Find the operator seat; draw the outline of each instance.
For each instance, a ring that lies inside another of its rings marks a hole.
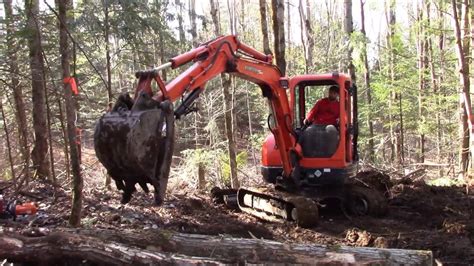
[[[339,133],[334,125],[330,125],[312,124],[305,129],[301,134],[299,140],[299,144],[301,145],[304,157],[315,158],[327,158],[332,156],[335,152],[338,146],[339,142]]]

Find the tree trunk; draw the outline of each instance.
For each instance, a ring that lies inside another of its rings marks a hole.
[[[303,51],[303,53],[305,61],[305,73],[307,74],[309,73],[308,64],[309,59],[307,55],[308,46],[307,43],[308,38],[307,33],[305,37],[305,24],[304,26],[305,17],[303,4],[303,0],[299,0],[299,4],[298,8],[300,20],[300,35]]]
[[[425,31],[423,27],[423,22],[424,16],[423,12],[425,1],[422,1],[421,6],[417,6],[418,16],[418,21],[417,44],[418,56],[419,54],[418,63],[418,116],[422,123],[419,126],[419,130],[418,149],[418,163],[424,163],[425,143],[425,136],[423,132],[424,113],[423,110],[423,92],[426,86],[425,72],[427,60],[426,59],[426,53],[425,44],[427,41],[425,34]]]
[[[235,35],[236,33],[236,22],[235,7],[235,3],[236,2],[232,1],[232,5],[230,0],[227,0],[227,7],[229,16],[229,20],[230,34]]]
[[[282,73],[282,77],[286,75],[286,70],[285,47],[284,10],[284,0],[271,0],[273,13],[272,17],[273,21],[274,45],[275,56],[276,60],[276,64]]]
[[[206,181],[205,176],[206,170],[205,165],[201,162],[200,161],[197,165],[198,179],[198,189],[203,190],[207,189],[206,188]]]
[[[197,38],[196,23],[196,12],[195,14],[196,5],[195,0],[189,0],[189,17],[191,25],[191,29],[190,30],[192,38],[193,47],[196,47],[198,44]],[[199,162],[196,169],[198,178],[198,189],[203,190],[206,188],[205,165]],[[199,116],[198,112],[194,112],[194,129],[195,149],[200,149],[200,125]],[[199,111],[199,98],[195,100],[195,105]]]
[[[111,68],[110,43],[109,45],[110,39],[110,32],[108,0],[104,0],[104,37],[106,57],[106,61],[107,83],[107,92],[108,106],[108,110],[112,109],[113,102],[112,83]],[[105,178],[104,183],[105,188],[111,190],[111,177],[109,174],[105,174]]]
[[[160,27],[160,31],[158,35],[159,40],[160,52],[160,62],[161,64],[165,64],[166,62],[164,48],[164,34],[161,28]],[[163,69],[161,72],[161,77],[164,82],[168,81],[167,80],[167,73],[166,69]],[[119,74],[120,84],[122,81],[122,74],[121,73]]]
[[[301,29],[301,39],[303,46],[305,62],[305,70],[307,74],[312,70],[313,60],[314,40],[313,36],[313,32],[311,22],[311,13],[310,4],[309,0],[307,0],[303,5],[303,0],[299,0],[299,9]],[[305,10],[304,5],[306,5],[306,15]]]
[[[3,127],[4,129],[6,142],[7,148],[8,158],[10,166],[11,175],[13,183],[14,184],[16,184],[17,180],[16,179],[16,175],[14,167],[14,163],[13,159],[11,146],[10,139],[10,131],[9,133],[6,117],[3,106],[3,99],[0,98],[0,112],[2,116]]]
[[[403,163],[403,116],[401,106],[402,108],[401,102],[402,104],[401,94],[396,91],[394,86],[395,80],[395,68],[394,51],[393,40],[395,33],[396,20],[395,9],[395,0],[388,0],[387,15],[389,26],[387,37],[387,44],[389,51],[389,73],[391,89],[389,99],[389,120],[390,128],[391,150],[391,162],[395,161],[400,167]],[[399,116],[399,120],[397,124],[393,125],[394,119],[394,106],[398,105]]]
[[[196,5],[195,0],[189,0],[189,4],[188,13],[191,26],[190,31],[192,38],[192,43],[193,47],[197,47],[197,41],[196,20],[196,12],[195,14]],[[199,131],[199,124],[200,126],[198,112],[194,112],[193,117],[194,115],[194,131],[195,149],[198,149],[200,144],[199,140],[200,136]],[[196,107],[199,111],[199,99],[200,98],[196,99],[194,103]],[[201,182],[200,167],[198,167],[197,171],[198,169],[199,184],[201,184]],[[205,179],[203,182],[205,183]]]
[[[58,93],[57,97],[57,101],[59,113],[59,117],[61,130],[64,143],[63,149],[64,149],[65,168],[67,181],[68,180],[69,180],[71,175],[70,171],[69,148],[69,144],[67,130],[65,123],[66,118],[65,120],[62,98]]]
[[[444,31],[440,30],[438,38],[438,47],[440,55],[439,54],[440,67],[439,65],[440,70],[440,74],[438,76],[438,90],[436,103],[437,107],[436,117],[437,133],[437,145],[436,143],[437,151],[437,161],[440,162],[442,161],[441,148],[443,144],[443,140],[442,136],[443,129],[441,119],[441,114],[442,106],[441,97],[443,96],[442,89],[442,85],[444,81],[446,71],[445,70],[445,53],[444,49],[445,39],[445,35]],[[438,18],[439,23],[438,25],[439,29],[444,29],[444,11],[441,9],[441,5],[436,5],[438,12]],[[443,176],[443,168],[440,168],[439,173],[440,176]],[[432,62],[432,60],[429,61]]]
[[[37,176],[41,178],[45,178],[49,177],[50,173],[49,169],[50,165],[49,160],[47,155],[48,151],[48,141],[45,96],[45,91],[43,79],[44,64],[42,55],[41,36],[39,22],[37,21],[39,10],[39,0],[27,0],[25,3],[25,10],[27,17],[28,40],[30,64],[32,83],[33,118],[33,126],[35,139],[32,154],[33,168]]]
[[[191,26],[190,31],[192,38],[192,43],[193,47],[196,47],[198,43],[197,39],[197,35],[196,16],[196,11],[195,13],[196,5],[195,0],[189,0],[189,17]]]
[[[313,68],[313,55],[314,45],[315,47],[313,32],[312,21],[311,19],[313,15],[312,16],[311,8],[311,4],[310,0],[306,0],[306,10],[305,27],[308,44],[307,46],[308,68],[308,72],[313,71],[312,66]]]
[[[246,90],[246,98],[247,112],[249,131],[249,139],[252,140],[253,138],[253,129],[252,122],[251,111],[250,98],[248,90]],[[253,144],[250,140],[249,143],[252,155],[253,162],[255,169],[256,173],[258,173],[258,167],[255,149]]]
[[[178,22],[179,40],[181,42],[182,46],[186,40],[185,38],[185,34],[183,22],[183,18],[182,14],[184,14],[184,10],[183,5],[180,0],[175,0],[175,4],[179,6],[179,12],[177,12]]]
[[[404,123],[403,119],[402,98],[402,93],[394,89],[393,93],[394,97],[394,103],[398,105],[398,111],[399,119],[395,134],[395,142],[396,156],[397,160],[396,161],[398,165],[403,167],[404,161]],[[395,36],[396,24],[396,0],[390,0],[389,12],[390,14],[390,46],[391,60],[390,75],[391,83],[395,84],[396,79],[395,72],[395,49],[393,41]]]
[[[438,127],[436,134],[437,134],[437,142],[436,146],[437,152],[437,159],[439,163],[441,160],[441,146],[440,148],[441,142],[441,129],[439,108],[440,104],[439,103],[439,99],[441,96],[439,92],[440,90],[440,84],[437,82],[439,77],[436,73],[434,61],[436,56],[433,53],[433,46],[431,38],[426,38],[426,47],[427,53],[425,59],[426,64],[429,65],[430,72],[431,84],[433,91],[433,93],[436,98],[435,104],[437,111],[436,110],[435,120]],[[434,27],[431,23],[430,3],[428,1],[425,6],[426,10],[427,24],[429,28]],[[423,158],[424,160],[424,153]],[[442,53],[442,51],[439,52]]]
[[[231,84],[231,79],[229,75],[225,74],[221,74],[221,80],[223,96],[223,102],[225,130],[226,134],[227,141],[230,171],[231,184],[232,188],[237,188],[240,186],[237,174],[236,146],[233,136],[233,128],[231,102],[232,100],[230,92]],[[221,36],[220,28],[218,2],[211,0],[210,1],[212,19],[214,24],[214,31],[216,36]]]
[[[15,106],[15,114],[18,127],[19,148],[22,157],[23,167],[24,170],[22,171],[25,175],[26,179],[28,179],[30,175],[29,167],[30,161],[30,155],[28,139],[28,127],[22,88],[19,84],[19,70],[17,58],[17,48],[14,25],[14,19],[12,9],[12,0],[5,0],[4,3],[6,26],[7,55],[9,63],[9,68],[11,79],[11,83],[10,85],[12,89]]]
[[[262,35],[263,45],[263,49],[265,54],[272,54],[269,43],[268,27],[267,20],[267,15],[266,8],[267,10],[267,5],[265,0],[259,0],[260,21]]]
[[[70,225],[76,227],[80,225],[82,202],[83,194],[82,196],[83,181],[81,172],[76,130],[76,118],[75,101],[70,83],[64,82],[64,91],[66,107],[67,130],[71,163],[73,179],[73,195],[71,213],[69,221]],[[71,49],[69,43],[67,33],[67,28],[71,20],[70,16],[72,15],[72,4],[71,0],[57,0],[56,4],[59,10],[59,32],[62,73],[63,78],[70,78],[71,75],[70,70]]]
[[[364,64],[364,84],[366,91],[366,98],[368,107],[367,116],[367,124],[369,132],[368,149],[368,156],[369,162],[373,163],[375,160],[375,151],[374,136],[374,128],[372,118],[372,95],[370,81],[370,72],[367,53],[367,37],[365,27],[365,13],[364,8],[365,4],[364,0],[360,0],[361,12],[361,32],[364,38],[363,42],[362,55],[363,60]]]
[[[43,69],[43,83],[45,91],[44,93],[45,97],[46,112],[47,124],[47,131],[49,147],[49,154],[50,168],[51,172],[50,179],[51,180],[54,187],[55,189],[57,185],[57,183],[55,169],[55,161],[54,156],[53,141],[51,129],[51,111],[50,107],[49,98],[48,88],[46,82],[46,72],[44,67]],[[44,51],[42,51],[42,55],[44,60],[46,61],[45,56],[46,58]]]
[[[237,172],[237,164],[236,147],[234,138],[233,133],[233,124],[232,117],[231,98],[232,100],[231,94],[229,91],[232,85],[232,81],[230,76],[223,74],[222,83],[222,88],[224,99],[223,109],[224,109],[225,128],[228,147],[228,151],[230,170],[231,187],[236,188],[240,187],[240,183],[238,179]]]
[[[195,14],[196,5],[195,0],[189,0],[189,8],[188,13],[190,21],[191,26],[190,30],[192,38],[192,43],[193,47],[196,47],[198,42],[197,41],[196,20],[196,12]],[[199,148],[200,143],[199,140],[200,136],[199,131],[199,124],[200,126],[198,112],[194,112],[193,117],[194,115],[194,133],[195,145],[195,149]],[[195,104],[197,109],[199,110],[199,98],[195,100],[194,104]],[[198,171],[199,173],[199,168]]]
[[[286,18],[287,22],[287,42],[286,46],[288,50],[290,50],[291,44],[291,8],[290,1],[287,1],[287,14]],[[291,68],[291,59],[288,64],[289,65],[288,68]]]
[[[234,264],[259,263],[282,264],[309,264],[340,265],[344,264],[385,265],[432,265],[432,251],[356,247],[338,246],[337,248],[314,244],[291,244],[261,239],[248,239],[214,236],[185,234],[166,231],[155,231],[151,234],[134,235],[126,232],[117,232],[110,230],[77,230],[71,233],[63,232],[53,232],[48,235],[39,237],[28,237],[10,234],[0,234],[0,257],[17,262],[29,262],[50,264],[61,261],[81,261],[86,260],[93,264],[137,265],[166,264],[188,264],[186,265],[217,263]]]
[[[350,44],[351,36],[353,32],[353,26],[352,5],[352,0],[345,0],[344,3],[344,9],[345,13],[344,18],[344,28],[346,36],[345,37],[346,42],[348,43],[347,47],[349,47],[347,51],[347,69],[351,78],[353,83],[356,83],[355,67],[353,63],[352,54],[353,50]]]
[[[452,0],[452,6],[455,31],[456,45],[458,57],[459,75],[461,90],[461,95],[459,103],[459,110],[460,133],[461,143],[459,155],[459,164],[460,172],[463,176],[469,167],[469,152],[470,148],[469,141],[470,132],[469,132],[467,112],[465,108],[464,98],[470,107],[470,91],[469,68],[469,61],[466,57],[470,54],[469,35],[469,0],[464,0],[463,7],[463,14],[460,20],[459,17],[457,5],[457,1]],[[462,31],[460,24],[464,24],[464,31]],[[463,97],[462,94],[464,94],[468,97]]]
[[[249,140],[253,139],[253,129],[251,111],[251,106],[250,101],[249,90],[245,88],[245,95],[247,111],[247,115],[249,131]],[[242,33],[243,35],[246,31],[245,22],[245,16],[247,15],[245,12],[245,5],[244,0],[241,0],[241,27]],[[248,143],[250,147],[250,151],[252,155],[253,163],[256,173],[258,173],[258,167],[257,163],[256,154],[253,144],[250,140]]]

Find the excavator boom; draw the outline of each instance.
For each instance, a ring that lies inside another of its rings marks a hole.
[[[121,95],[113,109],[102,117],[97,124],[95,134],[95,144],[96,154],[117,184],[118,188],[124,191],[123,202],[128,202],[136,184],[147,190],[147,182],[155,186],[156,200],[159,204],[163,198],[161,191],[166,190],[166,182],[159,182],[167,179],[171,160],[174,126],[174,119],[170,117],[172,113],[177,119],[188,113],[193,102],[205,88],[206,82],[223,73],[229,73],[258,84],[264,97],[268,99],[276,125],[271,129],[275,137],[275,141],[280,150],[283,166],[283,176],[287,178],[291,177],[292,165],[289,154],[296,154],[296,142],[292,129],[291,112],[286,92],[288,81],[276,66],[272,64],[272,56],[264,54],[242,43],[233,35],[219,37],[171,59],[163,65],[153,69],[137,72],[138,83],[132,100],[128,95]],[[189,63],[193,64],[171,81],[165,85],[159,74],[160,69],[181,67]],[[181,104],[174,109],[172,103],[183,97]],[[158,91],[153,93],[152,86],[153,81],[157,83]]]

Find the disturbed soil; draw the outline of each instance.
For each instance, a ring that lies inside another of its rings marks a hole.
[[[347,217],[338,210],[322,210],[319,226],[308,229],[300,228],[290,223],[271,223],[262,221],[249,215],[214,204],[206,192],[199,192],[183,187],[168,194],[163,205],[159,207],[153,205],[153,194],[144,194],[141,190],[135,193],[131,202],[125,205],[120,204],[120,194],[115,189],[105,190],[98,184],[90,184],[86,181],[84,196],[82,227],[123,230],[132,232],[152,234],[154,230],[168,229],[180,232],[217,235],[227,235],[246,238],[261,238],[296,243],[308,243],[432,250],[435,259],[444,264],[474,264],[474,195],[467,195],[464,187],[431,187],[422,182],[414,182],[410,180],[386,181],[373,186],[384,192],[389,201],[389,211],[385,217]],[[16,221],[8,220],[0,220],[0,232],[6,230],[19,231],[34,227],[46,228],[56,230],[67,227],[70,209],[70,192],[59,189],[53,198],[52,187],[35,185],[29,188],[27,195],[18,196],[25,201],[36,201],[41,211],[34,217],[19,217]],[[4,194],[5,198],[13,197],[11,189],[5,189]],[[372,183],[369,177],[365,182]]]

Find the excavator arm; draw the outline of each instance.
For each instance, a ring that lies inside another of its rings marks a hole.
[[[290,160],[290,152],[296,152],[294,148],[296,142],[293,134],[290,107],[284,86],[288,84],[287,79],[281,76],[281,72],[272,62],[272,56],[264,54],[239,41],[235,35],[229,35],[216,38],[172,59],[167,63],[154,69],[136,73],[140,80],[135,93],[136,99],[140,91],[145,91],[158,101],[168,100],[173,102],[184,96],[182,104],[175,110],[175,114],[178,118],[188,110],[192,103],[205,88],[207,82],[222,73],[229,73],[259,85],[263,94],[269,101],[275,121],[275,127],[271,129],[280,151],[283,164],[283,177],[290,177],[292,166]],[[195,63],[171,81],[165,86],[159,75],[159,71],[168,68],[178,68],[191,62]],[[153,94],[151,87],[152,79],[158,83],[159,93]]]
[[[118,189],[123,190],[122,203],[129,201],[137,183],[146,191],[148,191],[147,183],[151,183],[155,189],[155,200],[158,204],[162,202],[166,189],[172,155],[174,139],[174,120],[189,112],[193,102],[205,88],[207,82],[222,73],[229,73],[258,84],[262,90],[263,96],[267,98],[273,114],[274,124],[270,129],[274,134],[276,144],[281,155],[283,167],[283,178],[294,177],[294,171],[298,156],[296,140],[293,133],[290,107],[286,91],[288,80],[282,76],[278,68],[271,63],[272,59],[271,55],[266,55],[238,41],[237,36],[230,35],[216,38],[170,60],[162,66],[149,70],[137,72],[138,81],[133,99],[127,94],[122,94],[113,108],[99,119],[94,134],[94,144],[97,157],[108,171],[109,175],[115,180]],[[167,68],[177,68],[193,62],[192,65],[167,84],[160,77],[159,72]],[[173,103],[182,97],[180,105],[174,108]],[[152,85],[155,81],[158,89],[155,93]]]

